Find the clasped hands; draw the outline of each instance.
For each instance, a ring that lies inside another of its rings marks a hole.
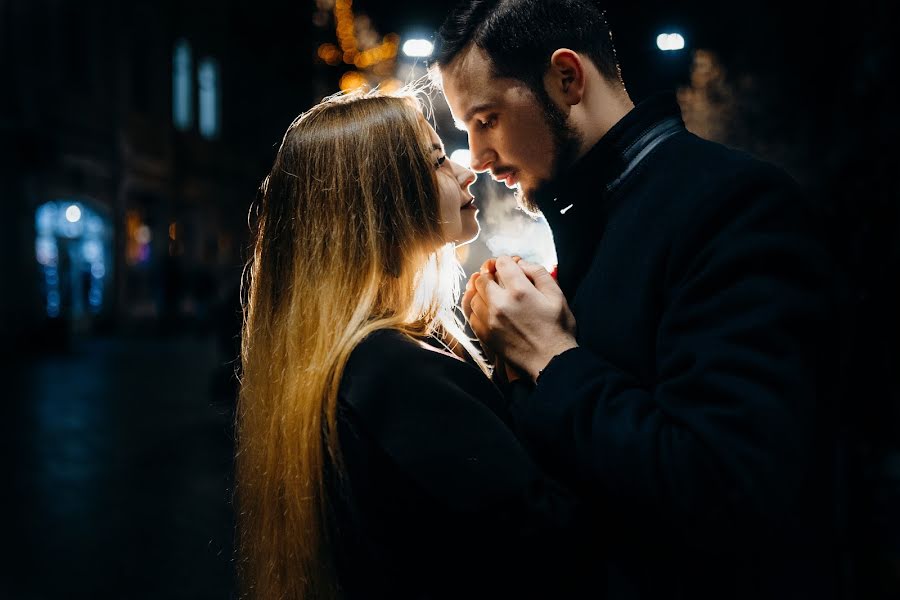
[[[557,355],[578,345],[575,339],[575,319],[560,288],[547,270],[540,266],[514,257],[503,256],[488,260],[469,278],[461,303],[464,314],[483,345],[503,361],[510,377],[523,376],[535,382],[541,370]]]

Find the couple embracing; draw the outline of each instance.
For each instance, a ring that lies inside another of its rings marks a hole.
[[[827,403],[828,262],[811,215],[792,180],[779,169],[686,132],[675,99],[661,94],[634,105],[625,89],[605,15],[593,0],[468,0],[451,12],[440,31],[434,74],[457,121],[468,132],[471,166],[452,162],[413,93],[362,92],[329,98],[298,117],[287,131],[255,210],[253,250],[245,296],[237,460],[238,566],[246,597],[267,598],[827,598],[834,594],[831,528],[831,415]],[[479,171],[515,188],[521,208],[547,218],[560,260],[556,279],[542,267],[505,255],[489,261],[463,286],[454,247],[478,237],[478,201],[469,191]]]

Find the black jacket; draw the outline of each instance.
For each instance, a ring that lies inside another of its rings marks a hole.
[[[332,478],[330,488],[338,546],[339,575],[348,598],[499,598],[532,597],[536,593],[552,597],[595,597],[600,584],[584,585],[587,550],[581,540],[592,537],[572,495],[542,474],[520,445],[504,421],[505,401],[494,386],[476,366],[395,331],[383,330],[371,334],[354,349],[343,374],[338,401],[339,442],[343,459],[343,478]]]
[[[828,562],[830,429],[821,358],[829,325],[828,262],[812,218],[789,177],[776,168],[686,132],[674,99],[657,95],[629,112],[563,179],[564,184],[537,200],[554,234],[559,263],[558,279],[576,317],[579,347],[554,358],[543,372],[533,393],[518,396],[511,406],[517,431],[540,462],[554,475],[592,501],[604,533],[597,541],[606,547],[609,598],[826,598],[833,589],[834,564]]]

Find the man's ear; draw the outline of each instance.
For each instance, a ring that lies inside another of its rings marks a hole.
[[[585,76],[584,65],[580,56],[572,50],[565,48],[559,48],[551,56],[549,69],[545,77],[545,86],[551,98],[563,106],[573,106],[578,104],[583,100],[585,85]]]

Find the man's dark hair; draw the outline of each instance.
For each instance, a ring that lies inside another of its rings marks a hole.
[[[604,77],[611,81],[617,81],[621,79],[611,33],[603,11],[591,0],[466,0],[455,7],[444,22],[438,34],[438,47],[435,61],[439,69],[446,67],[472,43],[483,50],[490,59],[495,76],[512,78],[522,81],[534,91],[543,91],[543,80],[553,51],[565,47],[588,56]]]

